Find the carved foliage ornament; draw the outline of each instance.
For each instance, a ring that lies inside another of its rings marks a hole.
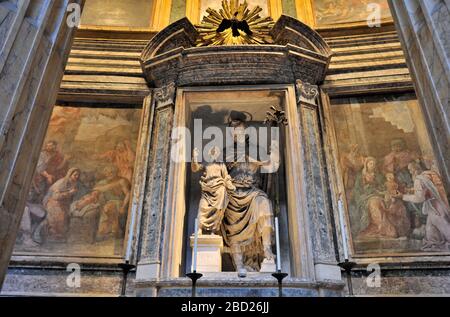
[[[175,98],[176,86],[174,82],[172,82],[160,88],[155,88],[154,93],[154,97],[157,103],[162,104],[173,104]]]
[[[286,113],[282,109],[277,106],[271,106],[271,111],[267,111],[266,113],[266,117],[264,123],[273,126],[288,125],[288,121],[286,117]]]
[[[269,44],[273,42],[272,38],[269,33],[275,24],[271,17],[262,17],[258,14],[263,10],[258,6],[252,9],[248,9],[248,4],[245,0],[242,4],[240,0],[222,0],[222,7],[219,11],[209,8],[205,11],[209,14],[204,17],[202,23],[197,28],[200,34],[199,38],[197,42],[197,46],[231,45],[254,44]]]

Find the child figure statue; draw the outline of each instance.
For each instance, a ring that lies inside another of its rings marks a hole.
[[[201,191],[201,196],[198,213],[199,225],[199,234],[220,234],[221,226],[224,216],[225,211],[229,202],[228,192],[236,190],[229,175],[225,164],[219,160],[221,152],[218,147],[212,147],[208,153],[209,157],[208,162],[201,164],[198,162],[199,152],[198,148],[193,150],[193,158],[191,168],[193,172],[205,171],[200,181]]]

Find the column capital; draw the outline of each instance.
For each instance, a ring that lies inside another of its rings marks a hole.
[[[176,86],[175,82],[170,82],[170,83],[164,86],[157,88],[154,89],[154,96],[156,103],[157,108],[158,108],[169,105],[173,105],[175,102],[176,88]]]
[[[312,104],[316,105],[316,98],[318,97],[319,93],[319,87],[310,83],[299,80],[297,80],[296,83],[297,99],[297,103],[299,104],[303,102],[304,103]]]

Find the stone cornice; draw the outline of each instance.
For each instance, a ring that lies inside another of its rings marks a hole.
[[[294,83],[297,79],[314,84],[319,84],[324,80],[331,57],[331,51],[320,35],[306,25],[290,17],[282,16],[276,23],[270,34],[274,37],[274,44],[195,47],[195,42],[198,36],[197,30],[186,17],[172,24],[155,36],[149,43],[141,56],[141,65],[147,81],[152,87],[160,87],[174,81],[179,86],[264,84],[285,84]]]

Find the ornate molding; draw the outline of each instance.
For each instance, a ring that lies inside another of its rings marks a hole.
[[[198,86],[262,84],[292,84],[297,79],[314,84],[323,82],[331,59],[331,50],[324,40],[315,32],[307,26],[294,18],[283,15],[276,23],[270,33],[274,40],[274,44],[256,45],[227,45],[196,47],[195,44],[200,36],[198,31],[186,17],[165,28],[149,42],[141,57],[141,65],[148,84],[152,87],[161,87],[171,82],[176,82],[178,87],[193,86]]]
[[[170,83],[162,87],[154,89],[154,97],[158,108],[159,107],[175,103],[176,86],[175,82],[170,82]]]
[[[313,85],[307,82],[304,82],[300,80],[296,80],[297,99],[297,103],[299,103],[303,101],[309,102],[313,102],[314,104],[315,99],[318,97],[319,93],[319,89],[317,85]]]

